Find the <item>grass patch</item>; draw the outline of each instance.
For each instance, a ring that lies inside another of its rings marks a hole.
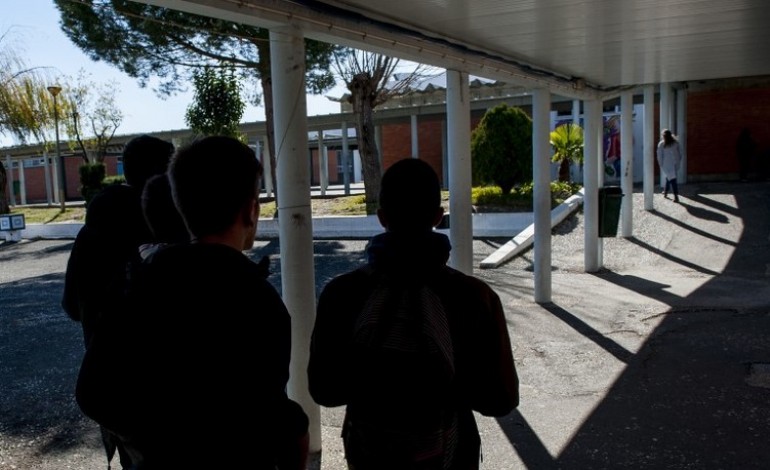
[[[503,194],[499,187],[493,186],[473,187],[471,197],[472,203],[478,212],[529,212],[533,210],[532,200],[533,196],[533,183],[526,183],[513,188],[509,194]],[[558,182],[550,183],[551,195],[551,209],[556,207],[581,189],[582,185],[574,183]]]
[[[42,224],[62,222],[83,222],[85,218],[85,209],[83,206],[75,207],[67,207],[63,213],[60,207],[28,207],[16,207],[11,213],[23,213],[25,217],[25,224]]]
[[[508,194],[503,195],[498,187],[490,186],[472,188],[472,204],[477,212],[532,212],[532,184],[528,183],[515,188]],[[364,194],[347,196],[316,196],[311,199],[311,208],[313,216],[357,216],[366,215],[366,203]],[[27,224],[40,224],[64,222],[83,222],[85,218],[85,210],[84,206],[68,207],[63,214],[59,207],[22,206],[14,208],[13,213],[24,213]],[[551,182],[551,195],[552,209],[581,189],[581,185],[572,183]],[[274,198],[263,198],[260,202],[260,218],[274,218],[276,210]],[[442,191],[442,205],[448,212],[449,206],[449,191]]]
[[[311,198],[311,211],[314,216],[327,216],[366,215],[365,195],[352,195],[350,196],[320,196]],[[271,218],[275,216],[276,208],[274,197],[267,199],[263,198],[260,202],[260,217]]]

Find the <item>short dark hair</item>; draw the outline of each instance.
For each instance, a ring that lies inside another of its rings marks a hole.
[[[188,241],[190,237],[184,222],[175,205],[172,196],[170,182],[166,173],[159,175],[155,175],[146,182],[141,197],[142,210],[144,218],[156,242],[163,243],[176,243]]]
[[[663,139],[666,146],[667,146],[677,141],[676,137],[673,134],[669,129],[663,129],[662,132]]]
[[[191,234],[196,237],[220,233],[232,225],[246,204],[258,197],[259,179],[262,174],[262,167],[253,150],[235,138],[220,136],[209,136],[196,140],[179,150],[169,166],[169,176],[174,201]]]
[[[163,140],[149,135],[141,135],[130,140],[125,144],[122,156],[123,172],[127,184],[141,189],[149,178],[155,175],[165,173],[174,152],[174,147],[172,143]]]
[[[429,164],[422,160],[410,158],[397,161],[386,170],[382,178],[379,199],[379,205],[387,219],[390,230],[432,230],[435,215],[441,204],[441,188],[437,174]]]

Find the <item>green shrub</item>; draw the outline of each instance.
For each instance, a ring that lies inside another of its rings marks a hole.
[[[513,188],[509,193],[503,194],[502,190],[496,186],[487,186],[473,187],[471,197],[473,206],[486,206],[489,210],[508,211],[520,211],[524,212],[533,210],[532,200],[534,187],[532,182],[527,182]],[[556,207],[572,195],[579,191],[582,186],[576,183],[562,182],[555,181],[550,183],[551,199],[551,208]]]
[[[115,175],[117,176],[109,176],[104,179],[102,183],[104,187],[114,185],[126,184],[126,180],[124,176],[119,176]]]
[[[532,120],[521,108],[509,106],[503,103],[487,111],[479,124],[473,131],[471,138],[471,150],[472,168],[474,184],[494,184],[501,188],[502,193],[507,194],[517,184],[523,183],[531,178],[532,172]]]
[[[103,182],[105,178],[106,170],[103,163],[87,163],[79,166],[80,192],[86,203],[87,206],[95,195],[104,187]]]

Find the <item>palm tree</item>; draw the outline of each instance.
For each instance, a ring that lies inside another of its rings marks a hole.
[[[560,164],[558,176],[559,181],[564,182],[570,182],[570,173],[569,169],[572,162],[583,164],[583,130],[579,125],[571,123],[567,123],[557,126],[550,134],[550,143],[554,150],[552,161]]]

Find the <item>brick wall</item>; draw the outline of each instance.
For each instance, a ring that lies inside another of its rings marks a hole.
[[[41,166],[24,168],[27,204],[30,204],[47,202],[45,179],[45,167]],[[65,168],[66,188],[66,200],[77,200],[82,199],[80,192],[79,168],[84,162],[80,156],[63,156]],[[109,156],[105,158],[106,176],[113,176],[117,175],[117,156]],[[52,200],[55,200],[58,195],[54,193],[55,184],[54,180],[58,181],[58,175],[55,173],[53,165],[49,165],[49,170],[51,174],[51,190]],[[19,176],[18,171],[14,168],[13,177],[14,181],[19,181]],[[52,162],[56,157],[51,158]]]
[[[769,159],[770,145],[770,88],[741,88],[695,91],[688,93],[687,152],[687,166],[688,174],[706,179],[725,178],[737,178],[738,168],[735,146],[738,135],[743,127],[748,127],[758,147],[754,163],[754,172],[758,169],[760,158]]]
[[[443,178],[443,155],[446,137],[443,130],[445,126],[444,116],[431,116],[429,117],[419,117],[418,122],[418,153],[419,158],[429,163],[437,173],[443,185],[445,185]],[[383,169],[386,169],[395,162],[404,158],[410,158],[412,153],[411,122],[390,124],[382,126],[382,137]],[[476,117],[471,120],[471,130],[477,125],[480,118]]]

